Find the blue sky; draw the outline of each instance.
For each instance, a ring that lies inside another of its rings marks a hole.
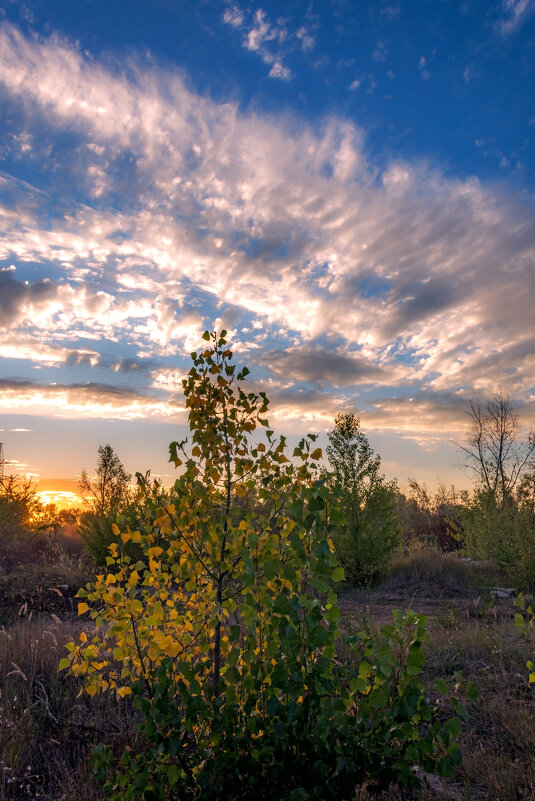
[[[0,2],[0,435],[13,469],[46,478],[68,478],[95,464],[97,444],[110,442],[131,470],[147,470],[172,478],[166,462],[166,443],[182,435],[185,420],[179,383],[203,328],[225,327],[231,332],[237,358],[251,367],[253,384],[268,391],[275,428],[291,435],[330,429],[337,411],[356,410],[390,477],[467,482],[450,441],[463,435],[468,398],[489,396],[500,387],[511,392],[525,425],[535,423],[535,152],[535,1],[527,0],[489,2],[297,2],[281,3],[175,2],[160,0],[49,2]]]

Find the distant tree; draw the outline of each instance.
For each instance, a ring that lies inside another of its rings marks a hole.
[[[481,489],[488,493],[500,505],[506,503],[511,497],[518,483],[522,483],[527,473],[535,468],[535,432],[531,431],[525,441],[518,441],[519,420],[510,396],[500,391],[485,403],[471,400],[468,409],[469,425],[464,441],[456,444],[465,455],[467,466],[475,472]]]
[[[79,486],[80,491],[84,498],[87,510],[82,514],[78,528],[86,549],[98,565],[105,565],[109,545],[115,538],[113,527],[119,516],[128,508],[130,501],[129,483],[132,475],[126,471],[121,461],[111,446],[107,444],[98,448],[98,460],[95,477],[90,479],[85,469],[82,471]]]
[[[110,445],[107,444],[98,448],[98,461],[94,480],[90,479],[85,469],[82,471],[79,486],[80,491],[91,507],[92,511],[99,516],[106,517],[118,513],[121,505],[128,493],[128,488],[131,478],[131,474],[127,472],[118,456]]]
[[[357,583],[369,581],[377,570],[383,566],[399,542],[399,530],[396,505],[397,488],[395,482],[388,482],[380,471],[381,458],[371,447],[367,438],[360,428],[360,420],[352,413],[339,413],[335,421],[335,427],[328,435],[327,455],[332,469],[331,481],[337,491],[339,507],[341,514],[341,527],[335,541],[339,557],[349,580]]]

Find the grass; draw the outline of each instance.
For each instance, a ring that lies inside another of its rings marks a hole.
[[[79,588],[92,578],[94,573],[91,562],[81,549],[80,540],[73,538],[57,538],[52,540],[44,535],[34,535],[35,543],[28,537],[22,537],[12,542],[0,541],[0,625],[7,625],[22,617],[32,617],[43,612],[52,613],[63,617],[74,614],[74,597]]]
[[[432,549],[418,551],[394,558],[380,578],[381,593],[396,591],[416,595],[428,595],[432,597],[474,597],[483,592],[488,591],[490,587],[502,586],[506,580],[504,574],[490,562],[464,562],[454,553],[445,553]]]
[[[462,682],[473,680],[481,693],[479,700],[467,702],[468,711],[461,737],[463,764],[451,781],[430,776],[419,791],[409,792],[394,788],[372,799],[385,801],[534,801],[535,795],[535,689],[528,684],[526,662],[535,650],[535,632],[525,634],[514,625],[513,599],[492,599],[488,589],[501,585],[503,577],[489,564],[463,563],[455,555],[421,552],[395,560],[380,582],[367,593],[348,591],[341,598],[346,628],[359,627],[361,619],[375,628],[391,618],[391,609],[412,607],[427,614],[429,635],[423,679],[431,695],[440,676],[454,684],[458,670],[463,672]],[[63,554],[55,564],[44,564],[39,568],[22,565],[0,575],[0,602],[9,604],[0,635],[0,801],[20,801],[34,797],[49,801],[97,801],[100,795],[89,764],[90,749],[99,742],[111,743],[119,753],[135,736],[135,713],[128,701],[118,701],[111,695],[90,698],[80,692],[80,682],[56,670],[66,641],[78,637],[82,625],[75,617],[69,604],[49,588],[67,583],[70,593],[87,579],[87,566],[76,561],[77,556]],[[372,798],[365,786],[356,790],[355,801],[367,801]],[[19,615],[21,597],[26,599]]]
[[[96,801],[98,794],[88,761],[91,747],[101,741],[116,742],[118,747],[126,744],[134,727],[131,708],[111,695],[91,699],[80,692],[80,682],[57,672],[59,660],[65,653],[65,643],[80,633],[80,623],[58,620],[31,620],[25,619],[8,628],[0,628],[0,684],[2,688],[0,699],[0,799],[7,801],[29,798],[39,798],[51,801]]]

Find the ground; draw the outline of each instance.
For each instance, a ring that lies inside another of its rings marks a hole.
[[[514,624],[514,598],[497,598],[490,593],[503,579],[491,565],[465,564],[456,556],[425,552],[398,558],[372,589],[342,588],[340,595],[344,627],[349,630],[364,625],[378,628],[391,619],[393,609],[410,608],[429,617],[424,680],[431,695],[440,676],[453,686],[462,670],[461,691],[469,679],[477,685],[481,698],[467,703],[468,713],[460,739],[464,762],[452,780],[424,775],[422,789],[411,794],[394,788],[382,799],[394,801],[532,801],[535,797],[535,690],[529,684],[526,663],[535,649],[534,633],[525,633]],[[131,740],[135,730],[134,713],[129,703],[108,697],[92,699],[80,694],[78,682],[56,671],[59,660],[64,654],[64,644],[89,624],[75,618],[72,599],[76,586],[87,581],[87,566],[74,555],[58,565],[15,568],[0,575],[0,801],[20,801],[29,797],[53,801],[95,801],[99,796],[87,758],[93,744],[102,741],[114,742],[119,749]],[[370,796],[365,788],[359,788],[356,797],[362,801]]]

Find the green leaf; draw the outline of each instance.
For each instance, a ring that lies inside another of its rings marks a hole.
[[[466,698],[469,700],[475,700],[480,699],[481,695],[478,689],[473,682],[469,681],[466,690]]]
[[[333,582],[338,583],[343,581],[345,577],[345,572],[343,566],[339,566],[334,569],[334,570],[332,574],[332,578]]]
[[[167,775],[170,786],[173,786],[177,784],[180,778],[181,773],[179,767],[175,764],[170,764],[167,769]]]
[[[459,736],[461,732],[461,721],[459,717],[454,717],[445,721],[444,725],[447,731],[455,738]]]
[[[69,659],[65,657],[60,660],[58,668],[58,671],[60,671],[70,667],[71,663]]]

